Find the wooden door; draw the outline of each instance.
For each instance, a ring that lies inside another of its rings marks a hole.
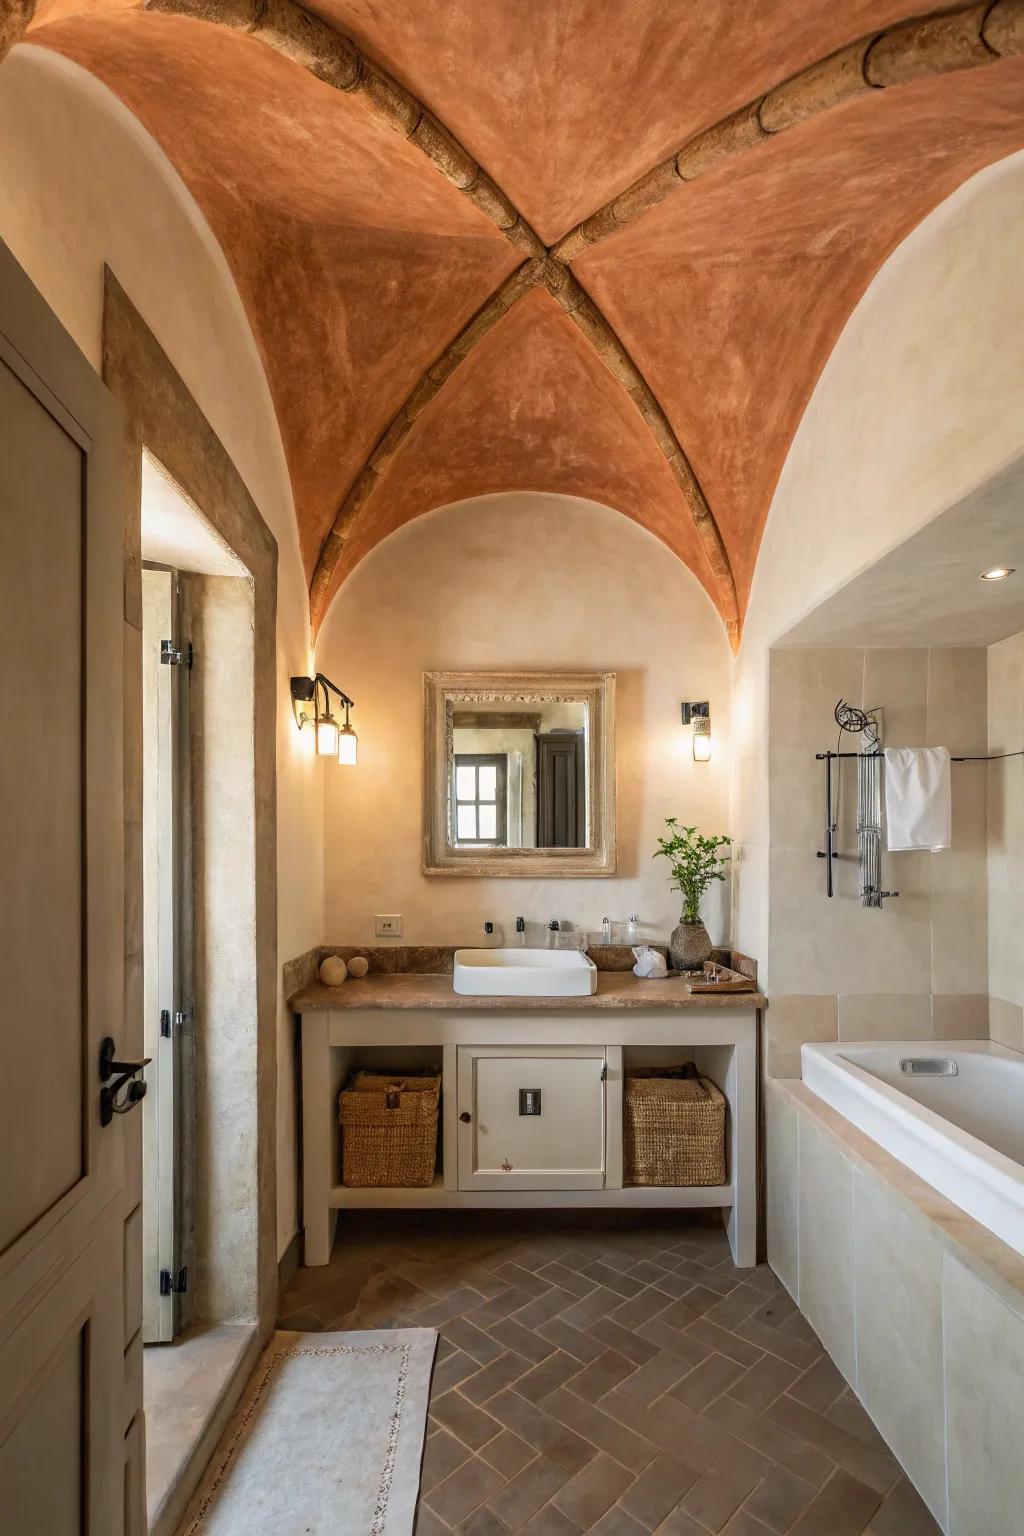
[[[459,1187],[465,1189],[603,1189],[606,1161],[606,1093],[607,1061],[605,1047],[569,1046],[531,1047],[466,1047],[458,1048]]]
[[[123,578],[118,415],[109,395],[5,249],[0,245],[0,869],[0,1442],[0,1508],[5,1530],[41,1536],[120,1536],[124,1515],[124,1287],[122,1126],[100,1124],[100,1040],[123,1041],[123,793],[122,762]]]
[[[556,732],[536,736],[536,843],[538,847],[586,847],[585,739],[583,732]]]

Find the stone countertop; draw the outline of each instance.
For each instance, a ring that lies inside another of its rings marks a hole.
[[[292,1011],[299,1013],[327,1009],[387,1010],[438,1009],[484,1012],[581,1011],[597,1009],[760,1009],[768,1006],[765,997],[758,991],[713,994],[688,992],[686,982],[678,976],[655,980],[637,978],[632,972],[606,971],[598,973],[596,994],[575,997],[469,996],[454,993],[450,975],[417,973],[370,974],[361,979],[349,978],[340,987],[330,988],[316,981],[293,994],[288,1001]]]

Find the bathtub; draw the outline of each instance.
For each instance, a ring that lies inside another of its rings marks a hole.
[[[1024,1055],[988,1041],[918,1041],[874,1043],[805,1044],[800,1048],[804,1085],[956,1205],[1018,1252],[1024,1255]],[[926,1063],[944,1065],[943,1075],[932,1075]]]

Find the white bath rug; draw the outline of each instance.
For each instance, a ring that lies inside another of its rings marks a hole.
[[[436,1332],[426,1329],[326,1333],[277,1333],[255,1370],[183,1528],[181,1536],[411,1536],[414,1524]]]

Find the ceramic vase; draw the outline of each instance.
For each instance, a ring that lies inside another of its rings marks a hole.
[[[689,971],[702,969],[704,962],[710,958],[713,947],[703,921],[692,922],[681,921],[672,931],[669,944],[669,950],[672,966],[678,971]]]

